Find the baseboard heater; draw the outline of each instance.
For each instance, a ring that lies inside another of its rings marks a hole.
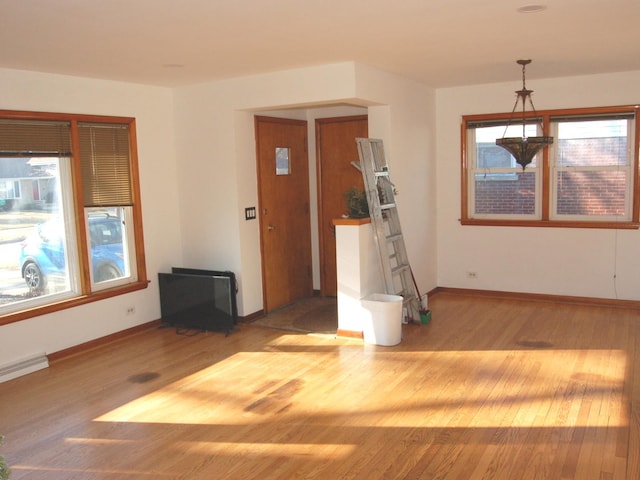
[[[34,372],[49,367],[48,357],[43,353],[40,353],[1,365],[0,366],[0,383],[10,380],[14,378]]]

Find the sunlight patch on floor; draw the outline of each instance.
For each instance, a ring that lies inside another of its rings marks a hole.
[[[216,455],[235,455],[233,454],[280,457],[282,456],[289,457],[302,456],[309,459],[328,460],[333,460],[347,457],[355,451],[357,445],[352,445],[328,443],[323,443],[321,453],[318,444],[302,444],[280,443],[275,441],[269,443],[249,442],[178,442],[175,446],[177,449],[194,453]],[[327,448],[332,450],[332,454],[328,454]]]
[[[468,426],[481,428],[502,427],[577,427],[586,426],[621,427],[627,425],[625,412],[620,411],[624,396],[623,387],[627,364],[626,353],[621,350],[509,350],[422,352],[393,349],[355,349],[349,346],[345,357],[340,346],[328,346],[321,363],[309,361],[307,369],[300,370],[301,357],[312,359],[322,345],[296,344],[293,337],[272,345],[273,351],[241,352],[121,406],[94,419],[101,422],[127,422],[157,424],[226,425],[237,426],[261,423],[277,414],[278,421],[314,425],[341,418],[346,426],[374,425],[384,427],[448,427],[452,415],[469,416]],[[350,383],[328,384],[323,375],[324,365],[350,375]],[[394,360],[406,367],[406,356],[412,359],[412,375],[400,383]],[[326,404],[323,399],[330,392],[345,400],[338,404]],[[438,390],[422,388],[423,383],[433,384],[433,375],[440,376]],[[277,368],[266,358],[281,355]],[[349,360],[349,354],[359,356],[356,369]],[[586,414],[584,407],[587,402],[592,406]],[[439,423],[430,420],[437,413]],[[519,415],[520,411],[529,412],[529,416]]]

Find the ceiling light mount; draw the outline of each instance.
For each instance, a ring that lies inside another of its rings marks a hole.
[[[517,96],[509,121],[505,129],[505,133],[513,121],[516,109],[520,101],[522,101],[522,137],[503,137],[496,140],[496,144],[510,152],[514,157],[516,161],[524,170],[529,163],[531,163],[536,154],[543,148],[553,143],[553,137],[544,135],[544,130],[542,136],[526,136],[527,119],[538,120],[531,96],[533,90],[526,89],[525,72],[526,65],[530,64],[532,60],[521,60],[516,61],[522,67],[522,89],[515,92]],[[527,99],[531,107],[533,116],[527,115],[526,110]]]

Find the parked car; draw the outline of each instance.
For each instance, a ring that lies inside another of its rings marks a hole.
[[[36,226],[35,231],[21,243],[20,262],[22,276],[30,290],[37,291],[42,291],[47,284],[49,277],[55,276],[60,277],[66,275],[65,253],[63,240],[64,236],[64,226],[58,221],[49,221]],[[102,214],[89,217],[88,223],[91,246],[91,262],[94,281],[99,282],[111,279],[122,277],[125,271],[122,237],[122,222],[120,218],[106,214]]]

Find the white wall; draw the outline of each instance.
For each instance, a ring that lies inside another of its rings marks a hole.
[[[418,83],[380,72],[362,65],[357,66],[357,93],[359,97],[370,99],[379,105],[369,107],[369,135],[373,138],[382,138],[391,178],[397,189],[396,200],[409,259],[420,293],[423,294],[437,286],[436,195],[437,187],[436,164],[436,119],[435,90]]]
[[[257,179],[255,159],[254,113],[289,109],[312,123],[318,116],[353,113],[352,107],[368,108],[370,136],[385,140],[392,177],[400,193],[398,204],[410,258],[422,291],[436,286],[435,255],[435,92],[426,86],[351,62],[241,78],[173,90],[140,85],[12,70],[0,70],[0,91],[12,93],[0,97],[0,109],[130,116],[136,118],[147,270],[151,283],[147,289],[0,327],[3,347],[0,351],[0,365],[35,354],[54,352],[160,318],[157,273],[178,265],[236,271],[240,283],[239,314],[247,315],[262,309],[262,285],[258,221],[244,221],[244,207],[257,206]],[[126,315],[126,309],[135,306],[136,315]]]
[[[178,151],[180,202],[182,217],[181,229],[186,233],[183,245],[183,261],[186,266],[234,271],[239,282],[238,311],[242,317],[262,309],[262,279],[258,220],[244,221],[244,208],[258,205],[257,176],[255,155],[254,112],[327,104],[333,98],[353,98],[353,68],[349,63],[267,74],[181,88],[175,91],[175,120]]]
[[[292,109],[291,118],[314,118],[319,108],[329,105],[344,104],[355,106],[369,106],[369,134],[395,144],[396,157],[389,161],[394,179],[400,190],[405,192],[399,209],[402,220],[406,222],[405,234],[411,259],[418,278],[424,280],[425,288],[435,286],[435,237],[431,237],[436,220],[429,209],[429,194],[435,199],[435,188],[424,188],[424,183],[435,185],[433,128],[435,121],[435,93],[426,86],[352,63],[342,63],[273,73],[177,89],[175,98],[177,145],[180,154],[179,163],[189,167],[181,169],[179,179],[180,187],[182,230],[191,233],[184,238],[183,259],[188,266],[231,270],[237,273],[240,286],[238,305],[240,315],[249,315],[263,308],[258,221],[244,221],[244,207],[257,205],[257,179],[255,159],[254,114]],[[393,162],[400,167],[397,176],[393,174]]]
[[[509,83],[442,89],[437,91],[437,156],[438,188],[437,203],[438,261],[437,266],[439,286],[531,293],[640,300],[640,254],[640,230],[571,229],[563,228],[461,226],[459,222],[461,209],[460,178],[460,125],[462,115],[511,111],[514,99],[513,92],[520,87],[518,78]],[[535,91],[533,97],[537,110],[634,104],[639,101],[640,71],[616,74],[540,80],[528,80],[527,86]],[[467,271],[477,272],[477,279],[467,278]]]
[[[38,353],[51,353],[160,318],[160,311],[156,274],[174,263],[181,261],[182,236],[179,227],[178,193],[175,179],[177,172],[175,156],[172,91],[168,89],[73,77],[0,69],[0,109],[127,116],[136,118],[147,272],[151,283],[147,289],[62,311],[0,326],[2,345],[0,349],[0,365]],[[125,315],[129,306],[135,307],[135,315]]]

